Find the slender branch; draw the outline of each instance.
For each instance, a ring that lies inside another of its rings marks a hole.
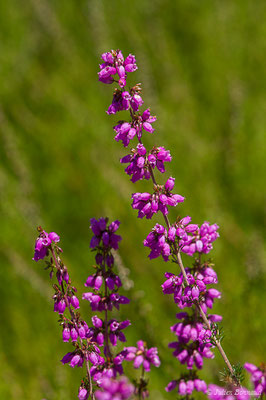
[[[89,385],[89,394],[92,400],[95,400],[95,397],[93,391],[92,381],[90,371],[89,362],[87,359],[85,362],[88,379]]]
[[[89,386],[89,393],[92,400],[95,400],[95,397],[93,391],[92,381],[90,371],[89,361],[85,359],[85,362],[88,380]],[[76,318],[75,314],[71,308],[65,290],[63,282],[61,284],[62,293],[63,291],[65,301],[70,313],[71,317],[72,320],[75,326],[76,329],[77,327]],[[60,269],[55,252],[52,245],[51,244],[50,248],[55,265],[58,270]],[[83,343],[81,339],[79,337],[81,348],[83,347]]]

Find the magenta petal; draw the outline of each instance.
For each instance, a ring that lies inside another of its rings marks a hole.
[[[133,364],[134,368],[139,368],[142,363],[143,363],[144,359],[142,355],[138,355],[135,359]]]

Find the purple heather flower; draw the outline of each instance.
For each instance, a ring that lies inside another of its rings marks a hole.
[[[128,304],[130,301],[126,296],[120,295],[117,293],[113,293],[107,298],[102,299],[101,295],[96,295],[92,292],[86,292],[88,293],[83,293],[82,299],[87,300],[90,302],[91,307],[92,311],[103,311],[106,307],[107,305],[108,310],[111,311],[114,305],[118,310],[119,309],[119,305],[122,304]]]
[[[178,384],[177,380],[173,380],[169,382],[165,389],[168,393],[169,392],[173,390],[177,387],[177,382]]]
[[[187,279],[189,285],[184,288],[184,278],[182,273],[175,275],[171,273],[165,273],[166,281],[162,284],[163,294],[173,294],[175,303],[181,308],[187,307],[191,307],[195,301],[199,299],[199,295],[200,297],[206,300],[206,296],[208,296],[208,290],[206,293],[206,286],[202,280],[196,279],[189,273],[189,269],[186,268]],[[210,298],[212,302],[212,300],[209,295],[208,301]]]
[[[149,179],[150,178],[150,174],[147,163],[146,150],[142,143],[141,145],[139,142],[136,149],[132,149],[130,154],[126,156],[125,156],[121,159],[120,160],[121,163],[128,163],[130,164],[126,167],[125,171],[128,175],[132,175],[131,182],[135,182],[144,178]]]
[[[87,287],[91,287],[95,289],[93,290],[99,290],[101,288],[103,281],[103,279],[101,275],[93,274],[95,275],[90,275],[87,279],[84,285]]]
[[[160,367],[160,360],[158,356],[158,351],[156,347],[155,347],[148,349],[146,345],[146,343],[141,340],[137,342],[137,347],[127,347],[123,350],[127,351],[127,353],[125,357],[125,360],[129,361],[133,361],[133,364],[134,368],[139,368],[143,363],[143,367],[145,371],[150,371],[150,365],[152,364],[156,367]]]
[[[172,158],[169,151],[167,149],[166,151],[164,147],[154,147],[151,151],[148,157],[148,160],[152,168],[158,167],[156,168],[162,173],[166,172],[165,171],[164,163],[167,162],[171,162]]]
[[[102,245],[108,249],[113,249],[117,250],[118,248],[118,243],[121,239],[121,236],[117,235],[114,233],[116,229],[114,230],[112,223],[108,226],[107,225],[107,219],[101,218],[97,220],[93,218],[91,220],[91,228],[94,234],[92,238],[90,243],[90,247],[93,249],[98,247],[102,242]],[[118,221],[114,221],[115,226],[119,226],[120,222]],[[96,255],[96,262],[99,261],[99,257],[100,256]],[[109,262],[113,259],[111,258],[110,257]]]
[[[63,314],[66,308],[66,303],[64,299],[59,300],[61,301],[56,302],[56,306],[55,309],[56,307],[55,311],[58,311],[59,314]]]
[[[100,365],[94,366],[90,369],[91,375],[98,386],[100,386],[103,379],[106,378],[115,378],[119,375],[122,375],[123,373],[122,363],[124,359],[123,355],[121,361],[116,360],[119,358],[119,357],[121,353],[114,358],[114,362],[112,366],[108,365],[107,364],[103,358],[102,362],[98,364]]]
[[[111,311],[114,305],[119,311],[119,309],[120,304],[129,304],[130,301],[126,296],[120,295],[117,293],[112,293],[109,298],[108,307],[109,310]]]
[[[103,328],[103,321],[99,318],[97,316],[93,316],[92,319],[93,327],[89,329],[86,335],[87,338],[91,338],[91,340],[95,342],[100,346],[102,346],[104,343],[104,336],[102,326]]]
[[[213,353],[209,350],[214,346],[210,343],[199,343],[201,342],[184,343],[184,341],[180,340],[177,342],[173,342],[169,343],[168,347],[174,349],[173,355],[178,359],[181,364],[186,364],[188,370],[193,369],[194,364],[196,368],[201,369],[203,365],[203,358],[214,358]],[[195,344],[198,346],[195,348]]]
[[[69,364],[73,369],[76,365],[78,367],[82,367],[84,361],[82,355],[79,355],[81,354],[75,352],[71,352],[66,354],[61,361],[64,364],[69,363]]]
[[[186,395],[190,395],[195,390],[199,392],[207,393],[207,385],[203,380],[195,379],[194,380],[185,378],[178,381],[179,380],[174,380],[169,383],[165,389],[168,392],[173,390],[177,387],[179,395],[186,396]]]
[[[101,332],[99,332],[96,336],[95,342],[100,346],[103,346],[104,344],[104,334]]]
[[[181,380],[179,384],[178,391],[179,394],[183,396],[187,394],[187,386],[184,380]]]
[[[149,257],[151,259],[158,258],[161,254],[164,260],[164,261],[168,261],[171,251],[169,244],[166,242],[167,230],[162,225],[156,224],[155,226],[144,241],[144,246],[149,247],[151,250]]]
[[[179,245],[182,251],[190,256],[193,256],[195,252],[207,254],[211,251],[212,247],[212,242],[217,239],[219,235],[217,231],[219,227],[217,224],[210,225],[208,222],[204,222],[201,227],[197,227],[197,225],[190,224],[190,225],[183,224],[183,226],[179,226],[176,233],[179,238],[180,238]],[[191,235],[188,234],[191,233]]]
[[[109,338],[110,336],[110,341],[114,347],[115,346],[117,345],[117,339],[122,342],[126,342],[126,338],[122,330],[126,328],[131,324],[129,320],[126,320],[119,323],[117,320],[113,319],[108,322],[108,323],[110,331]]]
[[[97,390],[95,393],[95,396],[97,400],[124,400],[129,399],[134,392],[134,386],[128,382],[127,378],[125,377],[120,377],[122,378],[116,380],[112,379],[106,377],[102,379],[100,386],[101,386],[101,390]]]
[[[108,109],[107,114],[114,114],[118,112],[118,111],[127,110],[129,109],[130,105],[131,96],[130,96],[129,92],[125,91],[120,91],[122,90],[115,89],[115,92],[114,92],[112,104],[110,105]]]
[[[130,102],[130,104],[134,112],[137,112],[139,109],[143,104],[144,103],[142,98],[141,97],[138,93],[136,93],[131,97]]]
[[[151,124],[156,121],[156,117],[150,115],[150,110],[148,109],[141,114],[135,114],[133,122],[131,123],[125,121],[121,121],[113,128],[116,132],[115,141],[122,141],[124,147],[127,147],[132,139],[137,135],[138,139],[140,140],[142,136],[142,129],[150,133],[154,133],[154,129]]]
[[[175,206],[179,203],[184,201],[184,197],[177,194],[173,194],[170,192],[174,186],[174,178],[169,178],[164,186],[157,186],[156,190],[154,194],[146,193],[134,193],[132,196],[133,201],[132,206],[133,209],[138,209],[138,217],[143,219],[144,215],[147,219],[151,219],[153,215],[159,211],[161,211],[163,215],[168,215],[168,210],[167,206]]]
[[[99,317],[95,315],[95,316],[92,317],[92,322],[94,327],[99,328],[101,328],[103,326],[103,322]]]
[[[129,54],[126,58],[124,62],[125,71],[128,72],[132,72],[136,71],[137,67],[138,68],[136,64],[136,60],[134,55]]]
[[[120,111],[127,110],[128,110],[130,106],[131,106],[134,112],[137,112],[139,108],[143,103],[143,101],[141,97],[138,93],[134,93],[132,96],[129,92],[116,89],[115,90],[112,102],[107,111],[107,114],[114,114]]]
[[[60,237],[54,232],[50,232],[49,235],[46,231],[42,231],[37,239],[35,243],[35,250],[33,260],[38,261],[44,258],[48,255],[50,244],[51,246],[52,242],[56,243],[60,241]]]
[[[264,394],[266,394],[266,365],[262,363],[260,367],[258,367],[253,364],[249,363],[244,363],[244,367],[251,375],[251,380],[254,386],[254,389],[256,393],[256,397],[258,397]]]
[[[102,83],[109,84],[114,82],[114,77],[117,73],[119,78],[118,82],[120,87],[123,88],[126,84],[127,73],[135,71],[137,68],[135,57],[133,55],[129,55],[125,60],[121,51],[119,50],[116,51],[112,50],[111,52],[103,53],[102,56],[104,63],[100,64],[100,72],[98,73],[99,79]]]
[[[78,298],[74,295],[70,298],[71,305],[76,309],[79,309],[80,308],[79,303],[79,302]]]
[[[88,360],[94,365],[98,365],[99,361],[99,357],[97,353],[93,351],[92,351],[88,353]]]
[[[70,335],[73,342],[76,341],[77,341],[78,337],[78,333],[76,329],[73,327],[72,327],[70,331]]]
[[[214,322],[214,323],[221,322],[223,317],[219,315],[215,314],[209,314],[208,317],[209,321]]]
[[[122,121],[123,122],[119,122],[113,129],[114,129],[116,133],[115,140],[117,141],[121,140],[125,148],[126,147],[127,147],[132,139],[136,136],[137,132],[136,128],[133,127],[130,123]]]
[[[127,174],[132,176],[131,180],[133,183],[139,180],[144,179],[150,179],[150,173],[149,166],[154,169],[156,166],[161,173],[165,172],[164,162],[168,162],[171,161],[171,157],[169,151],[166,151],[163,147],[153,148],[148,155],[147,152],[143,144],[139,143],[136,148],[131,150],[131,154],[125,156],[119,161],[122,163],[129,163],[125,170]]]
[[[64,342],[68,342],[70,338],[70,331],[69,327],[65,327],[62,332],[62,337]]]
[[[85,326],[80,324],[78,327],[78,334],[81,339],[85,339],[86,337],[86,331]]]
[[[101,301],[101,297],[100,295],[96,295],[92,292],[85,292],[87,293],[83,293],[82,298],[84,300],[88,300],[90,303],[92,311],[98,311],[99,309],[99,304]]]
[[[86,388],[82,387],[80,387],[78,395],[78,399],[81,400],[87,400],[89,397],[89,393]]]
[[[156,121],[157,118],[155,116],[151,116],[150,111],[150,109],[146,109],[139,118],[138,127],[138,136],[140,139],[141,130],[142,128],[148,132],[151,133],[155,132],[154,131],[154,129],[151,124]]]

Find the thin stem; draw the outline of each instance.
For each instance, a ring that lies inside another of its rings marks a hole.
[[[88,378],[89,386],[89,394],[92,400],[95,400],[95,397],[93,391],[92,381],[90,371],[89,362],[90,361],[86,360],[85,365],[86,365],[86,369]]]
[[[145,372],[143,364],[142,363],[141,372],[140,381],[139,386],[140,384],[138,394],[139,400],[142,400],[143,398],[143,392],[142,394],[143,384]]]

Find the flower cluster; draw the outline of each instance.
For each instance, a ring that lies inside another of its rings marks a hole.
[[[201,226],[196,228],[196,230],[194,225],[191,231],[190,225],[189,226],[179,229],[183,231],[182,234],[177,227],[177,236],[180,238],[179,245],[183,253],[189,254],[187,255],[192,256],[197,252],[207,254],[213,249],[212,244],[219,236],[217,231],[219,227],[215,224],[210,225],[209,222],[204,222]],[[191,232],[191,235],[186,234]]]
[[[163,215],[168,215],[168,206],[175,206],[179,203],[184,202],[184,197],[180,195],[176,194],[172,194],[171,192],[174,187],[174,178],[170,177],[167,181],[164,186],[160,185],[156,185],[154,194],[146,193],[134,193],[132,196],[133,201],[132,206],[133,209],[138,209],[138,217],[141,218],[145,217],[150,220],[158,211],[161,211]]]
[[[132,176],[131,181],[134,183],[139,180],[146,179],[150,179],[150,168],[154,169],[156,167],[161,173],[165,172],[165,168],[164,163],[171,161],[171,157],[170,152],[164,149],[164,147],[154,147],[148,154],[146,149],[142,143],[138,143],[135,149],[131,149],[131,153],[127,155],[120,159],[120,163],[129,163],[125,170],[128,175]]]
[[[109,258],[104,259],[104,255],[101,252],[97,253],[96,260],[100,265],[105,262],[111,265],[113,264],[113,258],[110,252],[111,249],[118,250],[118,242],[121,241],[121,236],[115,234],[115,233],[119,227],[120,222],[116,220],[117,221],[112,222],[108,227],[107,225],[108,219],[104,218],[97,220],[93,218],[91,221],[91,228],[94,235],[91,240],[90,246],[93,250],[99,248],[100,250],[102,245],[107,249]]]
[[[120,305],[129,304],[129,299],[118,292],[123,285],[118,275],[114,273],[113,269],[114,259],[111,251],[118,249],[118,243],[122,238],[115,233],[119,226],[119,221],[114,221],[108,225],[108,219],[100,218],[99,220],[91,219],[91,228],[94,234],[91,243],[91,247],[96,254],[95,257],[96,265],[94,274],[89,276],[85,282],[85,286],[91,288],[91,292],[84,292],[82,298],[90,303],[91,310],[104,313],[103,319],[95,314],[92,318],[92,326],[87,329],[86,336],[90,341],[100,347],[104,346],[104,356],[99,364],[94,364],[90,371],[94,381],[104,390],[95,392],[96,397],[100,399],[109,399],[111,395],[115,393],[117,399],[128,398],[123,396],[123,392],[119,392],[121,388],[126,387],[123,382],[114,380],[117,376],[123,374],[123,361],[134,361],[133,347],[130,354],[129,348],[125,347],[121,352],[115,354],[115,348],[119,342],[126,343],[126,337],[124,331],[131,324],[129,320],[119,321],[113,318],[109,318],[108,314],[114,307],[119,309]],[[150,370],[150,363],[156,366],[160,365],[156,347],[148,350],[144,345],[144,342],[140,341],[139,346],[142,342],[142,348],[138,350],[139,354],[143,354],[143,361],[146,371]],[[135,360],[133,366],[136,367]]]
[[[38,261],[45,258],[49,254],[49,250],[52,243],[56,243],[60,241],[60,237],[54,232],[50,232],[49,234],[41,229],[40,228],[40,232],[39,236],[36,240],[35,244],[35,248],[33,260],[37,262]]]
[[[76,288],[72,286],[68,271],[61,258],[62,249],[57,244],[61,238],[54,232],[48,234],[40,227],[38,237],[35,244],[35,252],[34,259],[37,261],[46,257],[46,269],[50,269],[50,279],[55,275],[57,283],[53,285],[55,292],[53,296],[54,302],[54,311],[58,312],[60,325],[62,326],[62,336],[63,342],[71,342],[75,349],[65,354],[61,360],[62,364],[69,364],[70,367],[83,367],[85,362],[87,370],[90,362],[94,366],[102,365],[104,361],[97,342],[91,339],[90,334],[90,330],[86,322],[82,319],[78,310],[80,306]],[[92,393],[92,387],[89,376],[83,383],[80,388],[78,396],[80,400],[88,398]],[[103,223],[99,226],[94,225],[95,229],[95,235],[99,236],[106,230]],[[116,244],[116,238],[112,241]]]
[[[131,54],[124,59],[123,53],[119,50],[116,51],[112,50],[111,52],[107,52],[102,54],[102,58],[104,62],[100,64],[99,81],[100,81],[106,84],[110,84],[114,82],[114,77],[117,73],[119,79],[118,82],[121,88],[125,87],[126,83],[127,73],[130,72],[134,72],[137,68],[135,57]]]
[[[149,233],[147,237],[144,241],[144,246],[149,247],[151,250],[149,257],[151,259],[158,258],[161,254],[164,260],[164,261],[168,261],[171,251],[170,245],[168,244],[166,240],[167,234],[167,229],[163,226],[159,224],[156,224],[152,231]]]
[[[188,375],[189,376],[185,376],[178,380],[174,380],[169,383],[165,389],[168,392],[172,391],[177,388],[177,391],[179,395],[184,396],[191,395],[194,390],[198,392],[203,392],[205,395],[207,392],[207,384],[202,380],[195,378],[191,377]]]
[[[91,228],[93,235],[90,244],[91,249],[95,252],[95,272],[86,279],[85,286],[91,288],[91,292],[83,293],[82,298],[89,301],[92,311],[104,312],[103,318],[93,314],[91,320],[93,326],[88,326],[87,322],[82,319],[78,310],[80,306],[76,288],[71,283],[67,269],[60,256],[62,251],[58,244],[60,238],[55,232],[48,234],[40,228],[38,237],[35,246],[35,261],[46,257],[46,269],[50,269],[50,279],[55,275],[57,283],[53,285],[55,292],[53,297],[54,301],[54,311],[59,313],[59,321],[62,328],[62,338],[65,343],[70,341],[75,349],[65,354],[61,360],[62,364],[68,364],[72,368],[86,365],[87,377],[82,380],[78,395],[79,400],[94,399],[128,399],[134,391],[144,396],[148,394],[145,382],[143,386],[143,378],[134,386],[128,383],[124,377],[117,381],[117,375],[123,374],[123,361],[132,361],[135,368],[143,364],[145,371],[149,371],[151,363],[158,368],[160,364],[157,348],[148,349],[143,341],[138,341],[138,347],[126,347],[120,352],[114,355],[114,349],[119,342],[126,342],[124,331],[131,324],[129,320],[119,321],[113,318],[108,318],[108,314],[115,306],[118,310],[121,304],[129,304],[129,299],[117,291],[123,286],[120,278],[114,271],[114,258],[112,252],[117,249],[122,236],[115,234],[121,223],[117,220],[108,224],[108,218],[91,218]],[[97,386],[101,388],[94,393],[92,378]],[[100,351],[103,346],[103,355]]]
[[[259,368],[253,364],[249,363],[244,363],[244,367],[251,375],[251,380],[254,386],[255,394],[256,392],[256,397],[263,396],[261,395],[266,394],[266,364],[262,364]]]
[[[165,261],[168,261],[170,254],[175,254],[177,250],[181,251],[192,257],[195,253],[200,254],[208,254],[212,248],[212,244],[219,236],[217,230],[219,225],[215,224],[211,225],[206,221],[200,228],[197,224],[191,224],[191,217],[188,216],[183,218],[167,229],[161,225],[157,224],[155,226],[144,241],[144,246],[148,247],[152,250],[149,256],[151,259],[159,257],[161,254]],[[142,194],[137,193],[136,199],[140,199],[137,203],[137,207],[143,207],[139,212],[139,217],[142,217],[147,208],[149,212],[147,218],[151,218],[155,212],[149,211],[149,206],[145,207],[150,200],[151,196],[146,193]],[[165,216],[169,211],[162,208],[155,206],[156,212],[161,211]],[[177,197],[179,203],[185,199],[179,195],[172,195]],[[146,205],[142,199],[142,195],[146,198]],[[135,204],[133,200],[133,208],[137,208]]]
[[[126,377],[122,377],[118,380],[111,379],[106,377],[102,379],[101,385],[101,389],[103,390],[98,390],[95,392],[95,396],[97,400],[125,400],[130,398],[130,397],[134,392],[134,386],[127,381]]]
[[[128,91],[124,91],[117,89],[115,89],[112,102],[107,111],[107,114],[115,114],[120,111],[132,109],[134,112],[138,111],[140,106],[142,106],[143,102],[142,97],[141,99],[140,92],[141,90],[139,85],[136,85],[135,87],[130,90],[130,94]]]
[[[129,361],[133,361],[134,368],[139,368],[142,364],[144,369],[147,373],[150,369],[151,364],[152,364],[156,367],[160,367],[160,360],[158,356],[158,351],[155,347],[148,349],[146,343],[141,340],[137,342],[137,347],[126,347],[125,350],[126,351],[125,356],[125,360]]]
[[[135,115],[134,120],[130,123],[125,121],[121,121],[113,128],[116,133],[115,140],[118,141],[122,141],[124,148],[128,146],[131,140],[133,140],[135,136],[140,140],[142,136],[143,129],[149,133],[153,133],[154,129],[151,124],[156,121],[156,117],[151,115],[149,108],[141,114],[139,113]]]
[[[173,294],[174,300],[178,307],[182,309],[185,307],[191,307],[195,302],[195,301],[200,303],[203,310],[206,312],[208,308],[212,308],[214,299],[221,297],[221,293],[216,289],[212,288],[207,289],[207,285],[217,283],[217,277],[215,271],[207,264],[198,268],[185,268],[186,276],[186,281],[183,274],[175,275],[172,273],[165,273],[166,281],[161,286],[164,294]]]

